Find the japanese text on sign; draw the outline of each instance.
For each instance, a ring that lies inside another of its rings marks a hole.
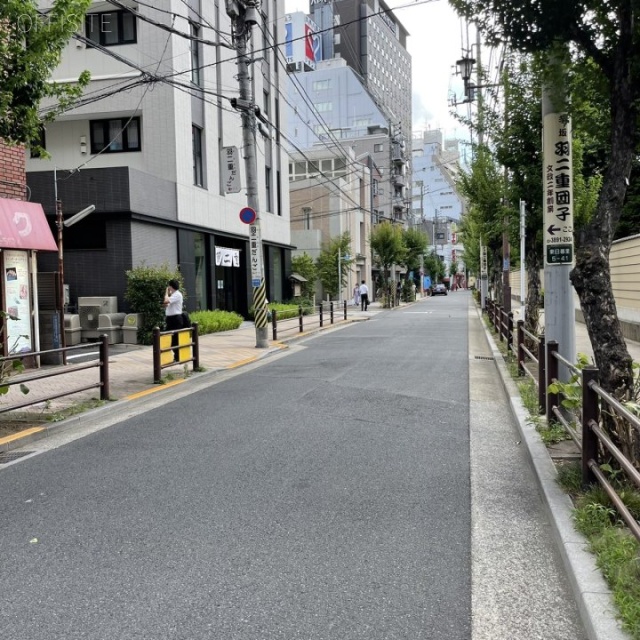
[[[249,240],[250,252],[251,274],[252,280],[261,280],[263,275],[262,262],[262,249],[259,223],[256,223],[249,225]]]
[[[552,113],[545,116],[543,126],[543,146],[544,230],[543,228],[546,264],[571,264],[573,260],[573,189],[571,123],[567,114]]]

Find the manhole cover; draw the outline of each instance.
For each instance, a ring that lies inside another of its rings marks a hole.
[[[24,452],[8,452],[0,453],[0,464],[6,464],[13,461],[28,455],[29,455],[35,452],[31,451],[26,451]]]

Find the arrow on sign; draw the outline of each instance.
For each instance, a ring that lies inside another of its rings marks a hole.
[[[559,227],[554,227],[553,224],[548,228],[548,233],[553,236],[554,234],[554,232],[561,231],[561,228]]]

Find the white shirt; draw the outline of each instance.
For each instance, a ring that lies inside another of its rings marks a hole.
[[[166,316],[180,315],[182,312],[183,301],[183,297],[180,291],[174,291],[169,298],[169,303],[165,310]]]
[[[366,284],[361,284],[359,287],[360,293],[361,295],[364,294],[368,295],[368,288]]]

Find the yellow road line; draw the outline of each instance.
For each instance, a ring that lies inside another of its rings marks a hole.
[[[27,429],[23,430],[15,434],[1,438],[0,439],[0,446],[14,441],[32,434],[40,432],[45,430],[45,427],[34,427]]]
[[[125,400],[131,400],[146,396],[159,391],[166,388],[178,385],[185,382],[185,379],[181,379],[165,383],[166,384],[156,386],[156,387],[139,392],[125,397]]]
[[[257,355],[243,360],[233,363],[226,368],[231,369],[236,368],[241,366],[252,362],[258,359]]]

